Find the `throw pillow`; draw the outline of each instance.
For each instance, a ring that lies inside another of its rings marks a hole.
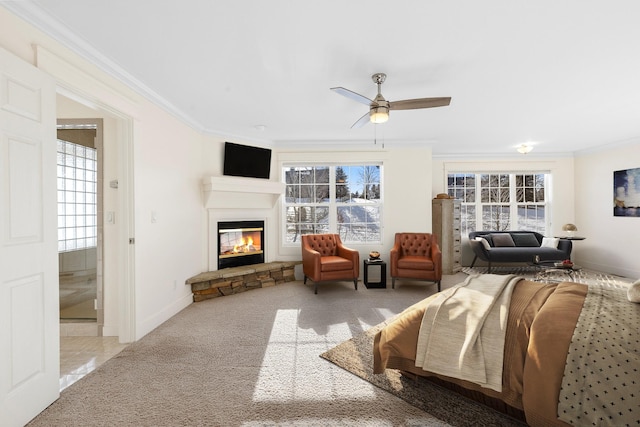
[[[544,247],[555,248],[558,248],[559,238],[557,238],[543,237],[542,243],[541,243],[540,247]]]
[[[509,233],[501,233],[499,234],[491,234],[492,239],[494,244],[494,247],[514,247],[515,245],[514,241]]]
[[[530,233],[515,233],[511,235],[515,244],[515,246],[520,247],[540,247],[540,243],[534,234]]]
[[[635,303],[640,303],[640,279],[635,282],[629,287],[627,292],[628,300]]]
[[[480,237],[476,237],[475,240],[480,242],[484,247],[486,250],[490,250],[491,248],[491,247],[488,241],[484,238]]]

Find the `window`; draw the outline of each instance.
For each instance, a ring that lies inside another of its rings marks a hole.
[[[286,186],[284,205],[286,222],[285,227],[285,243],[290,244],[299,242],[299,236],[305,234],[328,233],[338,233],[343,242],[360,243],[381,242],[381,214],[382,210],[381,165],[329,165],[303,166],[293,165],[283,167],[283,175]]]
[[[97,149],[57,139],[57,178],[58,200],[58,251],[63,252],[94,247],[97,245]]]
[[[524,230],[535,231],[545,234],[547,229],[547,204],[546,189],[551,176],[546,173],[530,173],[450,173],[447,178],[448,194],[461,200],[461,233],[466,236],[470,231],[490,230]]]

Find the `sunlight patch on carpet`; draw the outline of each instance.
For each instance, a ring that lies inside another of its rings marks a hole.
[[[307,400],[312,396],[314,400],[322,400],[331,401],[337,398],[352,399],[372,399],[375,395],[374,386],[364,383],[353,387],[353,381],[345,382],[343,377],[336,378],[336,371],[332,370],[330,364],[320,370],[315,362],[318,354],[326,351],[338,344],[326,340],[326,335],[318,335],[298,326],[298,309],[280,309],[276,314],[253,395],[253,402],[289,402],[297,400]],[[349,327],[340,323],[340,327]]]

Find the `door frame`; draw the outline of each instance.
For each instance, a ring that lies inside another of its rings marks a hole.
[[[134,175],[133,154],[133,120],[130,116],[103,102],[87,96],[80,91],[58,81],[56,85],[56,93],[73,101],[96,111],[97,117],[103,119],[107,116],[115,120],[117,129],[115,137],[117,146],[117,173],[118,209],[121,214],[119,220],[118,234],[116,243],[118,256],[114,261],[117,266],[117,300],[118,324],[117,333],[120,343],[129,343],[135,341],[135,256],[134,245],[130,243],[134,236],[134,186],[133,179]],[[112,331],[106,334],[111,335]]]
[[[103,300],[104,288],[103,280],[104,272],[104,234],[103,230],[104,224],[104,187],[103,172],[104,168],[103,131],[103,118],[57,118],[57,129],[59,130],[61,125],[66,129],[82,129],[84,125],[90,125],[95,126],[96,134],[93,148],[97,151],[97,199],[96,222],[97,232],[96,257],[96,279],[95,283],[96,289],[96,312],[97,336],[102,336],[102,330],[104,322],[104,298]],[[56,112],[58,117],[59,109],[57,105]]]

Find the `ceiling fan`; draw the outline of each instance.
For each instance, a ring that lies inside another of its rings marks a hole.
[[[378,90],[377,96],[372,100],[362,95],[342,87],[335,87],[330,89],[348,98],[369,106],[369,112],[365,114],[352,125],[351,128],[358,128],[364,126],[367,122],[378,123],[385,123],[388,119],[390,110],[403,110],[429,108],[445,106],[450,105],[451,97],[423,98],[404,100],[391,102],[386,100],[381,93],[381,86],[386,78],[386,74],[382,73],[377,73],[372,75],[373,82],[377,84]]]

